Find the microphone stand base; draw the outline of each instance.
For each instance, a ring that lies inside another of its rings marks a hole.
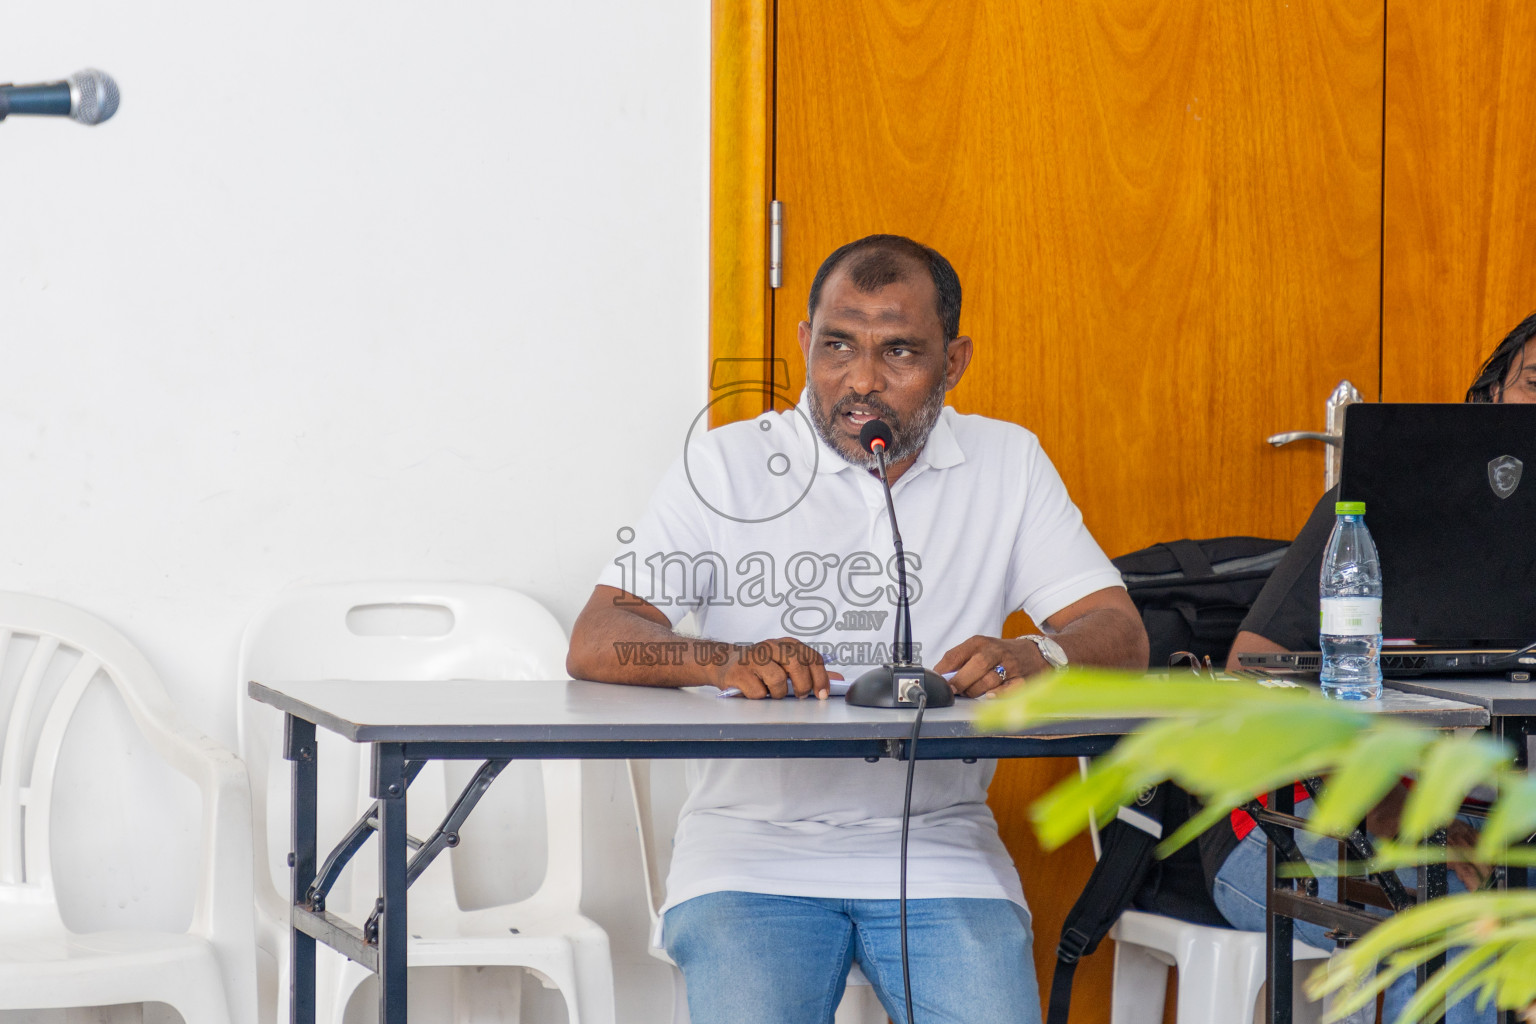
[[[846,704],[863,707],[904,708],[915,708],[919,705],[915,699],[899,700],[900,695],[913,684],[920,685],[925,693],[927,708],[950,707],[956,699],[947,682],[935,672],[918,666],[902,665],[885,665],[867,671],[850,686],[844,697]]]

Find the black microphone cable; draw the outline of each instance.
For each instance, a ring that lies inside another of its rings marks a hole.
[[[911,801],[918,739],[927,702],[926,690],[918,686],[917,707],[907,752],[908,764],[903,811],[900,849],[899,922],[902,974],[904,986],[907,1024],[914,1024],[914,1017],[908,956],[907,927],[907,888],[908,838],[911,810]]]
[[[896,556],[899,596],[893,641],[892,663],[908,667],[913,663],[910,612],[908,607],[904,549],[896,519],[886,463],[887,450],[892,441],[891,429],[882,420],[871,420],[864,425],[860,435],[861,446],[877,458],[877,472],[883,486]],[[908,763],[902,817],[899,863],[899,931],[902,973],[907,1024],[915,1024],[908,949],[907,908],[908,845],[911,814],[911,802],[918,742],[928,699],[926,688],[921,682],[915,687],[916,711],[907,750]]]

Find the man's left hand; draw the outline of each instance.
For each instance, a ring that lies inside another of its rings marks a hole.
[[[978,635],[968,639],[946,653],[934,667],[934,671],[943,674],[953,672],[948,684],[955,693],[968,697],[979,697],[1002,686],[1006,682],[1041,672],[1049,667],[1033,641],[1018,639],[1008,640]]]
[[[1123,587],[1109,587],[1094,592],[1047,617],[1041,625],[1064,648],[1072,664],[1135,669],[1146,668],[1149,643],[1138,612]],[[1046,670],[1049,666],[1033,641],[1025,639],[1004,640],[995,637],[974,636],[946,653],[933,668],[940,674],[953,672],[949,687],[963,696],[978,697],[1017,680]]]

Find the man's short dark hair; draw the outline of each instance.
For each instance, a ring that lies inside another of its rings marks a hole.
[[[814,277],[809,294],[807,319],[814,319],[824,284],[832,272],[846,263],[848,278],[860,292],[872,293],[896,282],[906,280],[915,268],[926,268],[935,287],[937,311],[946,344],[958,336],[962,294],[959,278],[949,261],[935,250],[904,236],[877,233],[843,245],[826,258]]]
[[[1519,358],[1525,347],[1536,335],[1536,313],[1533,313],[1518,324],[1504,339],[1484,363],[1477,377],[1467,391],[1465,401],[1469,403],[1492,403],[1497,401],[1503,385],[1512,370],[1514,361]]]

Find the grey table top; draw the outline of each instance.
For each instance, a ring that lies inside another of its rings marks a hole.
[[[1501,677],[1486,678],[1456,677],[1434,679],[1388,680],[1387,686],[1400,691],[1458,701],[1482,707],[1493,717],[1520,716],[1536,716],[1536,682],[1510,682]]]
[[[690,740],[717,741],[818,739],[900,739],[911,734],[911,711],[852,707],[840,699],[755,701],[718,697],[711,688],[677,690],[565,680],[498,682],[458,680],[428,683],[323,680],[315,681],[249,682],[250,696],[357,742],[477,742]],[[1430,727],[1481,726],[1490,720],[1486,708],[1433,696],[1388,690],[1382,700],[1363,703],[1384,713],[1408,716]],[[1128,719],[1052,722],[1011,735],[1041,738],[1121,735],[1134,729],[1140,720]],[[953,707],[926,711],[922,733],[925,738],[976,736],[970,720],[979,702],[960,698]]]
[[[854,707],[836,697],[825,700],[752,700],[718,697],[712,688],[669,689],[566,680],[493,682],[458,680],[428,683],[327,680],[248,684],[252,697],[358,742],[489,741],[889,739],[908,737],[912,726],[912,711]],[[925,712],[923,737],[976,736],[970,720],[979,702],[960,698],[954,706]],[[1138,723],[1127,720],[1053,723],[1018,734],[1036,737],[1124,734]]]

